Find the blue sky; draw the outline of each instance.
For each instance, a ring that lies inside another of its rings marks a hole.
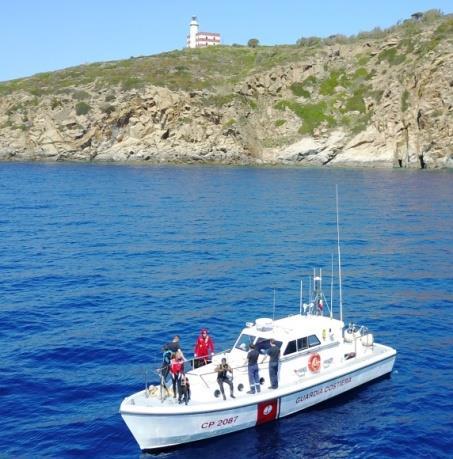
[[[221,32],[224,44],[240,43],[244,44],[251,38],[258,38],[263,45],[294,43],[302,36],[326,36],[337,33],[349,35],[379,27],[388,27],[416,12],[436,8],[446,13],[453,13],[453,0],[309,0],[280,0],[276,1],[256,0],[219,0],[213,1],[185,0],[2,0],[0,11],[0,81],[12,79],[86,63],[127,58],[140,55],[149,55],[184,47],[189,22],[192,15],[197,15],[202,31]]]

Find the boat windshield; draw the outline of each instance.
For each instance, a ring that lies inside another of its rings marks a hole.
[[[235,345],[235,348],[248,352],[251,344],[254,342],[256,337],[252,335],[245,334],[241,334],[237,341]]]
[[[261,354],[266,354],[268,349],[270,348],[270,340],[271,339],[267,338],[258,337],[258,338],[255,345],[256,345],[256,350]],[[279,341],[275,341],[275,345],[279,348],[281,348],[282,344],[283,343]]]

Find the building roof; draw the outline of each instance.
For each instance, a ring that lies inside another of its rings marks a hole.
[[[220,33],[204,32],[197,32],[196,36],[201,35],[218,36],[220,37]]]

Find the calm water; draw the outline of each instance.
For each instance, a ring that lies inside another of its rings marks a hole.
[[[139,458],[141,453],[117,411],[122,398],[144,386],[145,371],[154,368],[162,346],[175,332],[182,335],[183,349],[190,352],[200,327],[208,326],[218,349],[230,346],[245,321],[272,314],[273,288],[276,292],[277,317],[298,311],[300,277],[307,278],[315,265],[330,273],[331,254],[335,251],[335,184],[339,184],[346,321],[367,324],[379,341],[395,347],[399,352],[393,376],[294,416],[261,427],[159,454],[159,458],[202,458],[385,457],[448,457],[453,449],[452,361],[453,297],[453,173],[433,172],[186,167],[144,167],[56,164],[14,164],[0,163],[0,457],[86,457]]]

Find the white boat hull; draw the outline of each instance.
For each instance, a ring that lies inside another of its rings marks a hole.
[[[365,360],[350,366],[347,371],[344,367],[342,372],[334,372],[319,377],[307,386],[307,381],[273,391],[268,391],[235,401],[222,409],[217,404],[215,408],[197,412],[189,406],[174,411],[157,410],[147,411],[141,407],[132,406],[124,400],[119,411],[142,450],[153,450],[209,438],[241,430],[284,417],[336,396],[391,372],[396,358],[396,352],[389,347],[389,352],[385,352],[379,360]]]

